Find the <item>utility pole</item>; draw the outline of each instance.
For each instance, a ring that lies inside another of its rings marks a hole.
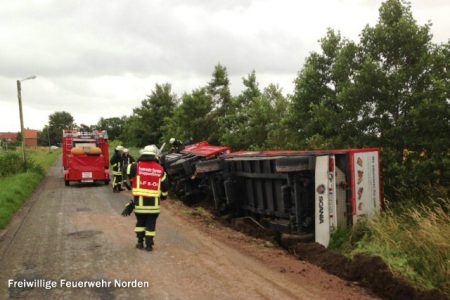
[[[49,146],[49,152],[51,152],[51,147],[50,136],[50,132],[49,134],[50,130],[50,124],[47,129],[47,133]]]
[[[27,169],[26,155],[25,148],[25,135],[23,117],[22,101],[21,92],[21,82],[27,80],[31,79],[35,79],[36,77],[35,75],[27,77],[21,80],[17,80],[17,91],[19,104],[20,122],[21,127],[22,143],[22,152],[24,167],[26,171]]]
[[[21,81],[19,80],[17,80],[17,89],[19,105],[20,121],[21,130],[22,146],[22,150],[23,162],[25,170],[27,169],[26,157],[25,146],[25,134],[24,130],[23,113],[22,105],[21,92]]]

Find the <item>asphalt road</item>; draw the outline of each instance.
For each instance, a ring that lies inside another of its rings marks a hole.
[[[62,298],[93,299],[137,298],[156,299],[373,299],[366,291],[286,255],[280,254],[282,250],[266,250],[268,257],[282,255],[284,263],[294,267],[299,263],[307,274],[295,276],[275,267],[282,260],[268,263],[204,231],[180,216],[179,211],[174,211],[174,206],[163,204],[162,212],[158,220],[155,250],[150,252],[135,249],[134,216],[123,218],[120,213],[129,197],[127,193],[113,194],[110,186],[98,185],[65,187],[62,177],[62,169],[60,159],[50,170],[43,183],[16,215],[6,230],[0,234],[0,299],[13,298],[46,299]],[[49,289],[42,288],[8,287],[9,280],[34,282],[38,280],[55,281],[58,287]],[[77,288],[61,287],[61,281],[111,282],[110,286],[98,288]],[[115,286],[115,280],[121,280],[130,284],[137,280],[150,286],[141,288]]]

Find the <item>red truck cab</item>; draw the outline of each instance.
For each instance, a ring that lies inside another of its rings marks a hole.
[[[71,181],[81,182],[82,183],[97,182],[101,181],[108,185],[110,180],[109,169],[109,155],[108,136],[106,130],[98,130],[91,132],[81,132],[78,130],[63,130],[63,156],[64,178],[66,186],[69,186]]]

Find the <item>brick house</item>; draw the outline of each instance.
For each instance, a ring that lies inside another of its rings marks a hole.
[[[25,145],[29,147],[37,147],[38,143],[38,130],[29,129],[25,129]],[[18,135],[17,133],[7,132],[0,132],[0,140],[5,141],[9,143],[16,142],[17,140]]]
[[[38,143],[38,130],[26,129],[25,130],[25,145],[29,147],[37,147]]]
[[[17,140],[17,133],[9,132],[0,132],[0,139],[1,141],[5,141],[9,143],[16,142]]]

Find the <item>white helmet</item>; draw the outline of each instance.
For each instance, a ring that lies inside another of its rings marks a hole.
[[[151,155],[158,156],[159,152],[159,150],[156,146],[152,144],[153,145],[148,145],[144,147],[144,148],[141,152],[142,155]]]
[[[129,149],[125,148],[123,150],[124,153],[128,153],[129,151]]]
[[[124,149],[124,147],[120,145],[119,145],[114,149],[118,151],[123,151]]]
[[[171,137],[173,138],[170,138],[169,143],[172,144],[175,142],[175,138]]]

